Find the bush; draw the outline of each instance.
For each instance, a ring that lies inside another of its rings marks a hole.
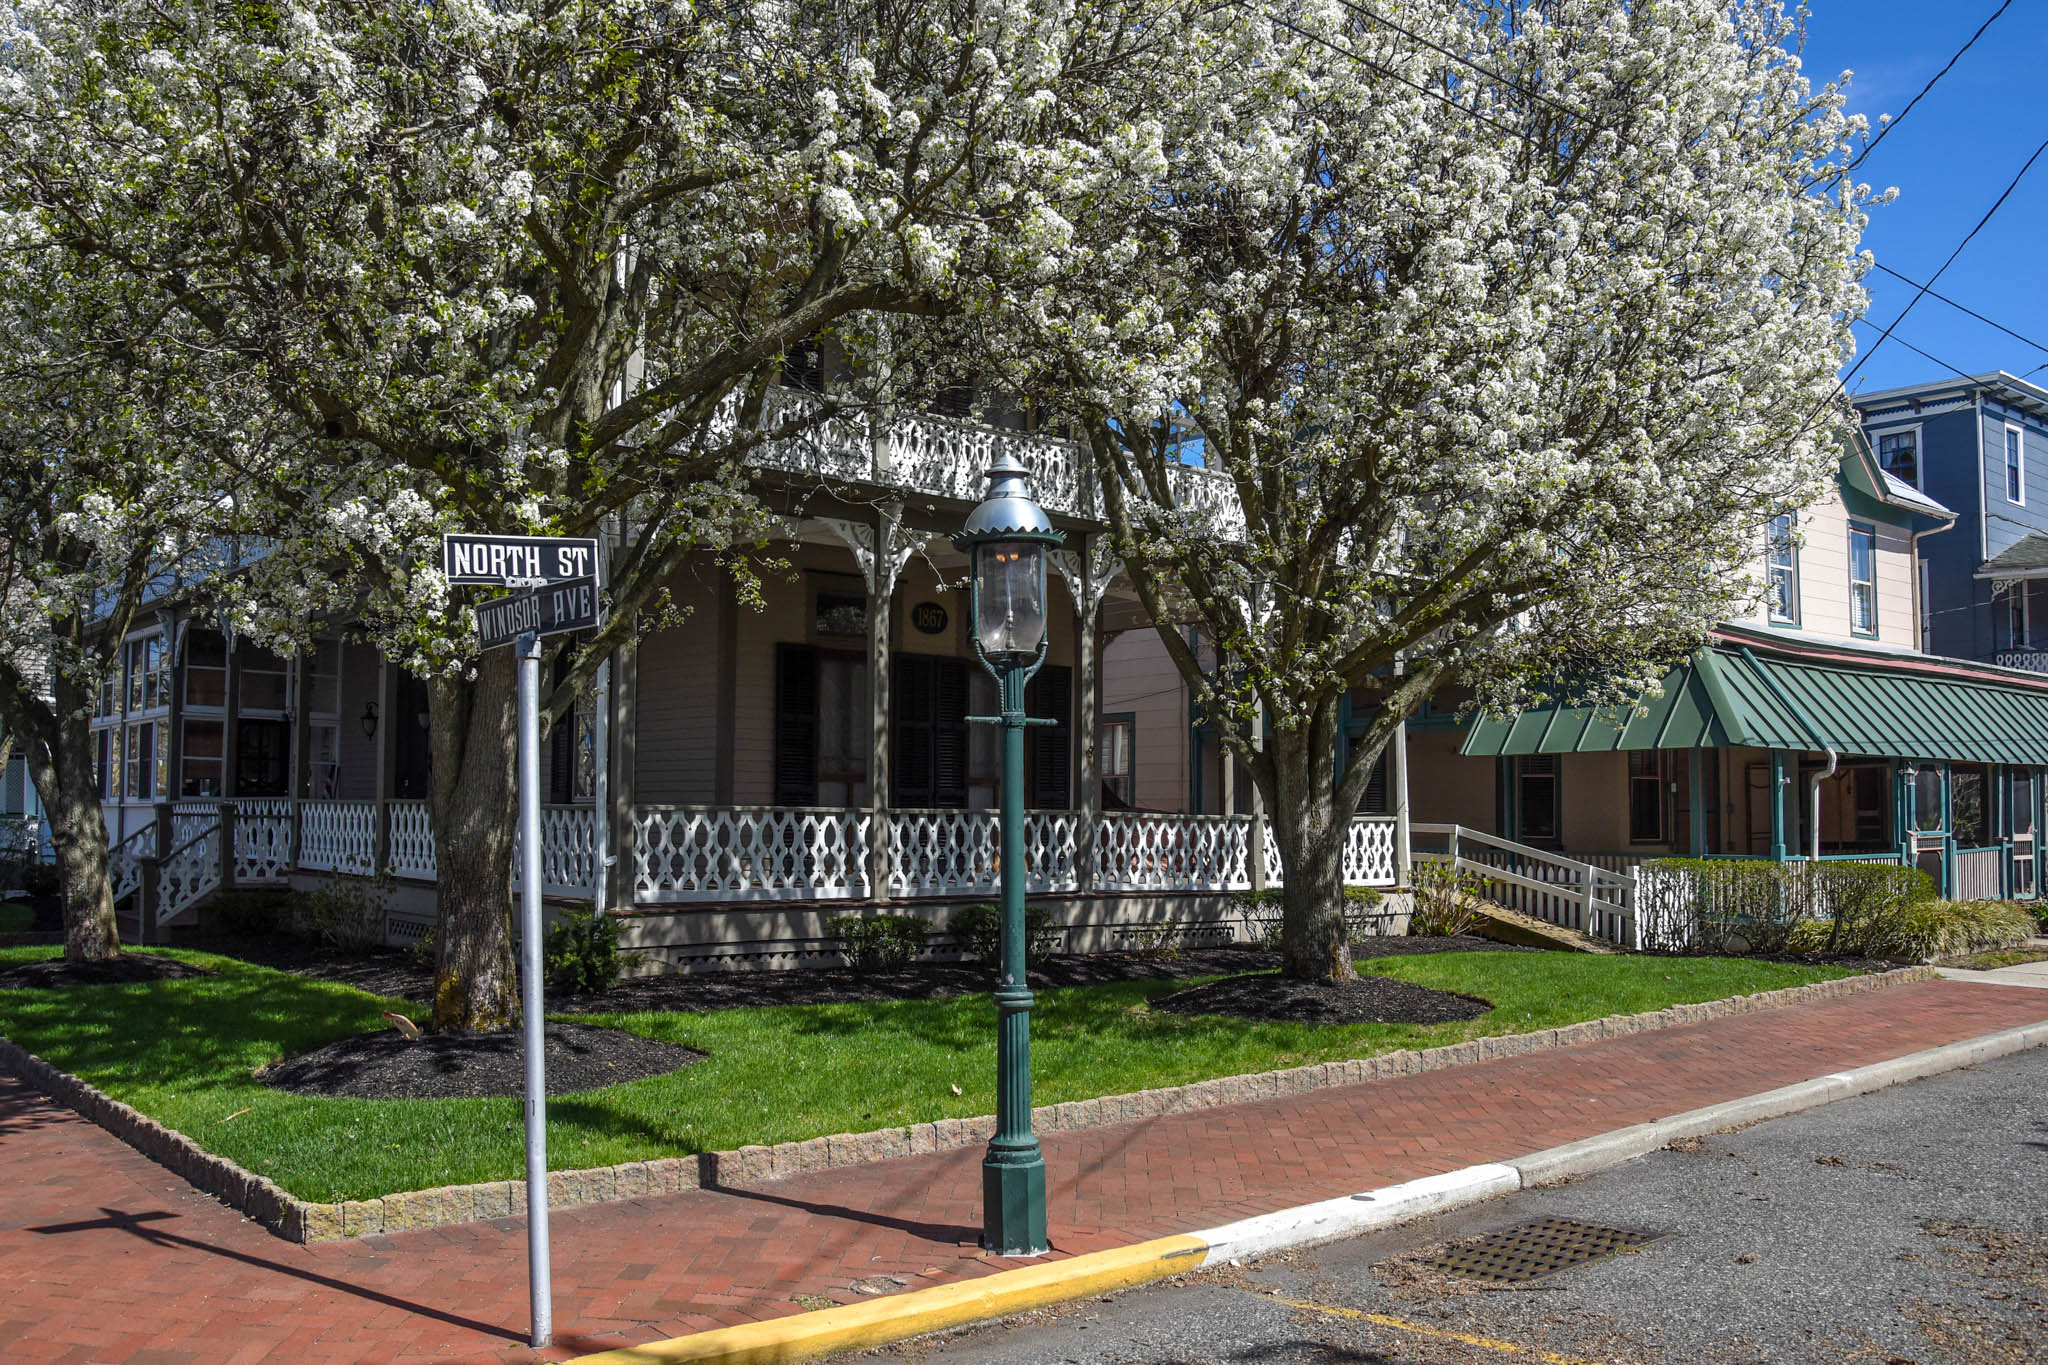
[[[1460,870],[1448,862],[1418,860],[1411,873],[1413,904],[1408,930],[1409,935],[1421,937],[1447,937],[1467,933],[1480,918],[1473,902],[1482,899],[1486,884],[1485,878],[1473,872]]]
[[[345,951],[361,951],[382,946],[384,939],[388,888],[379,880],[336,877],[321,884],[316,890],[297,896],[288,917],[294,931],[314,937],[328,947]]]
[[[618,925],[614,916],[600,915],[590,908],[574,907],[564,910],[548,930],[543,947],[543,976],[550,990],[560,995],[595,994],[611,989],[619,979],[621,963],[618,948]]]
[[[1759,860],[1669,858],[1644,864],[1638,874],[1638,913],[1646,950],[1716,954],[1773,953],[1791,950],[1889,956],[1916,908],[1934,901],[1932,878],[1917,868],[1847,862],[1777,863]]]
[[[1266,951],[1278,950],[1282,940],[1284,915],[1284,894],[1281,888],[1271,887],[1260,891],[1240,893],[1234,902],[1248,939]],[[1357,938],[1377,929],[1378,909],[1384,897],[1377,887],[1343,886],[1344,914],[1348,937]]]
[[[282,931],[290,903],[289,893],[252,889],[221,891],[205,906],[204,917],[207,930],[229,936],[264,935]]]
[[[957,908],[948,918],[945,929],[963,953],[984,964],[1000,967],[1001,911],[995,904],[981,903]],[[1025,912],[1026,949],[1027,963],[1036,965],[1059,947],[1063,932],[1054,922],[1052,910],[1045,906],[1027,904]]]
[[[841,940],[842,950],[851,966],[864,971],[895,971],[906,967],[923,949],[926,932],[925,922],[915,916],[893,915],[858,916],[847,915],[830,918],[825,925],[828,934]]]
[[[1915,902],[1885,928],[1885,936],[1874,943],[1872,955],[1911,961],[1924,961],[2019,945],[2033,936],[2035,917],[2027,908],[2009,900],[1990,900],[1957,902],[1928,899]]]
[[[56,864],[37,861],[25,863],[20,871],[20,888],[34,898],[58,895],[61,888],[61,873]]]

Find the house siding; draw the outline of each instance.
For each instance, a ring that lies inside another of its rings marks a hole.
[[[640,641],[636,673],[634,771],[635,800],[647,804],[708,804],[716,800],[715,777],[721,737],[717,709],[723,612],[733,610],[728,593],[721,591],[722,572],[707,561],[684,567],[669,584],[673,602],[689,614],[675,627],[651,633]]]
[[[1104,648],[1101,685],[1101,711],[1105,714],[1127,713],[1133,717],[1133,804],[1142,809],[1176,811],[1186,809],[1190,791],[1190,728],[1186,690],[1178,670],[1154,631],[1149,627],[1119,633]]]

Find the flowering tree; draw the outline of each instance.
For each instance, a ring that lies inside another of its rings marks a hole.
[[[1164,176],[1123,204],[1076,213],[1072,282],[1027,300],[1032,333],[1059,362],[1037,381],[1065,389],[1094,449],[1118,551],[1189,687],[1262,793],[1284,868],[1285,970],[1317,979],[1351,975],[1339,898],[1344,834],[1376,760],[1404,718],[1447,677],[1471,684],[1496,706],[1530,698],[1546,679],[1600,679],[1623,700],[1757,588],[1745,574],[1767,513],[1817,495],[1832,456],[1817,418],[1863,301],[1857,245],[1868,195],[1841,172],[1856,131],[1834,87],[1812,91],[1785,45],[1796,33],[1774,0],[1485,0],[1292,5],[1283,19],[1248,18],[1234,77],[1180,117]],[[1235,506],[1183,503],[1172,467],[1192,455],[1229,478]],[[1222,660],[1207,668],[1178,627],[1194,622]],[[1337,758],[1346,696],[1356,733],[1342,769]]]
[[[189,389],[152,382],[159,365],[197,363],[175,329],[154,328],[128,312],[120,288],[82,288],[91,267],[61,253],[7,254],[0,268],[0,485],[0,714],[10,740],[19,747],[40,796],[59,870],[68,960],[100,961],[119,954],[93,719],[105,688],[121,686],[123,637],[144,612],[176,608],[234,564],[238,510],[226,487],[217,451],[261,438],[223,424],[220,409],[182,401]]]
[[[270,510],[278,551],[239,583],[243,624],[273,641],[301,633],[321,613],[340,613],[429,686],[440,912],[434,1024],[443,1028],[503,1028],[514,1012],[507,887],[512,828],[513,668],[504,651],[479,655],[463,604],[432,565],[443,530],[610,534],[610,626],[582,645],[549,707],[558,716],[661,592],[685,552],[752,534],[760,514],[740,467],[754,443],[796,437],[850,402],[888,397],[891,318],[914,320],[959,308],[958,281],[1040,279],[1055,270],[1063,226],[1044,206],[1123,183],[1157,159],[1158,128],[1140,116],[1180,26],[1171,7],[1110,0],[1074,7],[925,0],[688,5],[659,0],[360,5],[225,6],[198,0],[21,0],[0,17],[7,231],[27,247],[98,260],[196,329],[294,425],[304,450],[243,465],[239,485]],[[867,390],[799,410],[766,404],[766,384],[791,348],[825,337],[849,357]]]

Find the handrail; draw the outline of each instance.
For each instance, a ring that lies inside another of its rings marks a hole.
[[[1468,840],[1519,855],[1592,874],[1593,881],[1609,881],[1624,887],[1632,888],[1637,880],[1633,875],[1615,872],[1553,851],[1534,847],[1483,831],[1455,824],[1416,822],[1410,825],[1412,834],[1454,836],[1460,843]]]

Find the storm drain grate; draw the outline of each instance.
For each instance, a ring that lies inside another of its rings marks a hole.
[[[1616,1227],[1548,1217],[1465,1243],[1455,1244],[1421,1263],[1456,1275],[1498,1283],[1524,1283],[1656,1242],[1669,1234],[1648,1230]]]

